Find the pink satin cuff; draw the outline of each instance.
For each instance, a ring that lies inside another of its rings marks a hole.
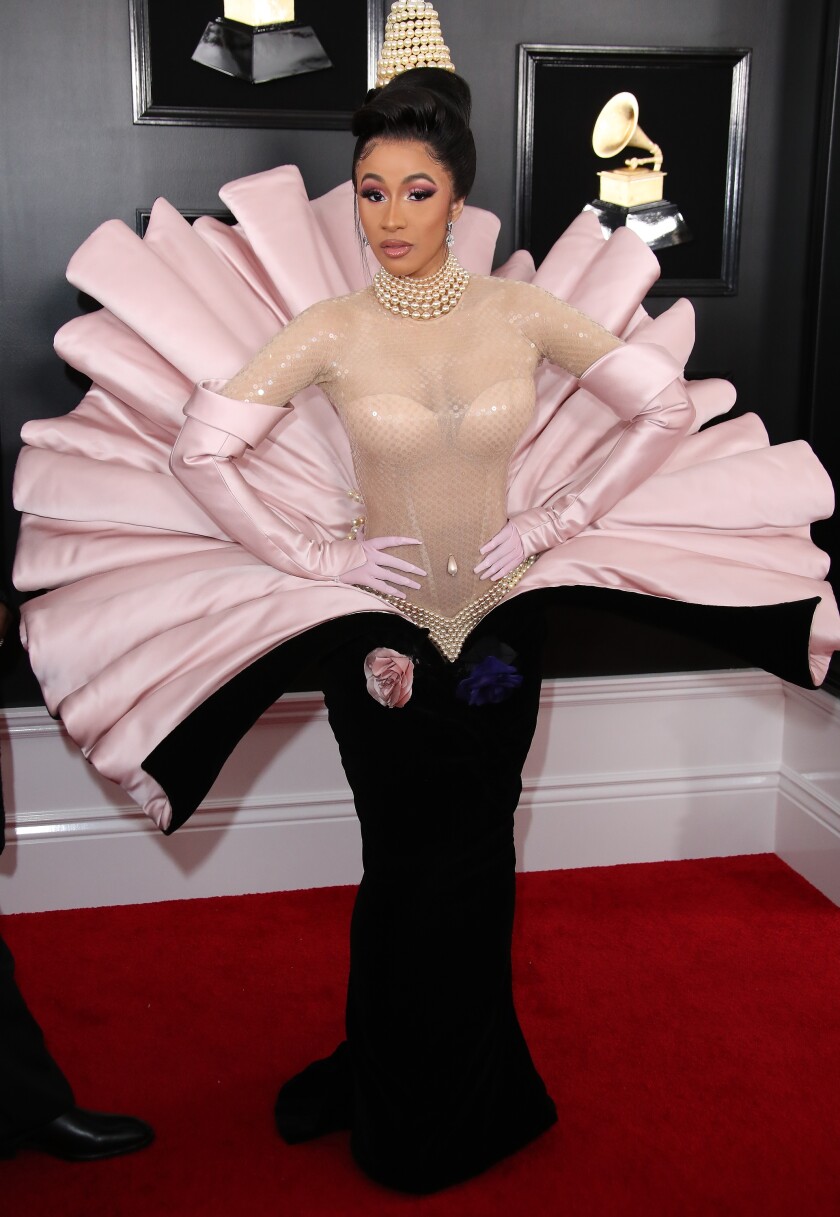
[[[234,463],[245,454],[246,446],[261,443],[286,411],[228,399],[204,385],[198,386],[185,407],[186,420],[172,450],[169,467],[176,478],[224,533],[264,562],[282,572],[313,579],[334,579],[362,565],[366,559],[360,542],[320,538],[313,523],[311,536],[306,536],[294,522],[262,501]],[[229,421],[233,431],[223,425]]]
[[[256,448],[292,410],[291,406],[282,407],[242,402],[225,396],[219,391],[225,386],[226,380],[206,380],[197,384],[182,413],[243,440],[249,447]]]
[[[665,349],[655,344],[642,342],[617,347],[608,352],[588,368],[580,378],[580,385],[611,408],[620,418],[631,419],[638,415],[641,403],[655,404],[654,400],[663,389],[682,375],[683,369]]]
[[[653,344],[640,343],[616,348],[597,361],[580,377],[580,384],[610,407],[621,418],[630,420],[607,456],[585,481],[541,505],[510,517],[521,537],[526,557],[537,554],[572,538],[597,521],[659,469],[694,422],[694,410],[674,359],[663,349]]]

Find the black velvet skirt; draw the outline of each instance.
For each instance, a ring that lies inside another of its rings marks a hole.
[[[535,729],[539,703],[545,603],[541,596],[520,597],[500,605],[472,632],[457,663],[444,661],[423,630],[391,613],[371,612],[328,622],[258,660],[204,703],[146,759],[144,766],[160,780],[173,804],[175,829],[196,808],[233,744],[304,665],[321,686],[361,825],[364,871],[351,923],[351,964],[346,1013],[348,1046],[340,1055],[352,1072],[351,1150],[361,1167],[375,1180],[406,1192],[427,1193],[468,1178],[534,1138],[556,1120],[556,1110],[532,1062],[515,1014],[511,981],[511,941],[515,895],[514,817],[521,790],[521,772]],[[368,653],[383,646],[413,659],[413,694],[401,709],[383,706],[368,693],[364,664]],[[503,681],[482,686],[478,704],[471,704],[461,683],[488,657],[502,663]]]
[[[510,949],[515,896],[513,822],[521,788],[521,773],[537,719],[545,612],[554,601],[569,610],[607,605],[700,640],[726,639],[736,661],[760,664],[799,684],[809,684],[803,644],[816,601],[747,609],[709,608],[596,589],[566,588],[520,595],[494,609],[469,636],[460,660],[453,665],[441,658],[424,631],[390,612],[361,613],[324,623],[275,649],[240,673],[193,711],[143,762],[172,800],[174,832],[200,804],[237,740],[303,671],[317,679],[325,693],[328,712],[361,823],[364,871],[351,926],[351,969],[347,1005],[347,1046],[340,1054],[352,1072],[352,1148],[357,1161],[372,1178],[403,1191],[426,1193],[470,1177],[526,1143],[556,1121],[555,1109],[531,1060],[517,1020],[512,996]],[[367,691],[363,661],[376,647],[388,647],[414,660],[413,695],[401,709],[382,706]],[[458,695],[473,658],[481,654],[500,655],[515,669],[517,682],[500,700],[471,704]],[[576,647],[587,647],[575,628]]]
[[[515,895],[514,817],[521,790],[521,772],[534,732],[539,704],[542,612],[526,599],[501,606],[470,636],[461,664],[443,661],[424,632],[397,618],[371,620],[367,630],[337,647],[324,667],[323,682],[329,718],[353,794],[362,832],[364,872],[352,918],[347,1030],[354,1094],[351,1149],[358,1163],[373,1179],[401,1190],[423,1194],[468,1178],[526,1143],[554,1122],[557,1114],[531,1059],[516,1016],[511,983],[511,941]],[[366,691],[364,658],[376,646],[386,646],[414,659],[414,682],[410,700],[401,708],[385,708]],[[515,687],[490,685],[472,696],[499,698],[470,705],[463,682],[475,661],[490,654],[515,670]]]

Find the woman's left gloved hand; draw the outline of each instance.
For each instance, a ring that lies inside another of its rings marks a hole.
[[[510,573],[523,562],[526,555],[521,535],[513,522],[509,520],[501,530],[479,550],[485,557],[473,570],[484,579],[498,580]]]
[[[601,357],[579,377],[580,386],[606,405],[627,424],[605,459],[584,484],[570,493],[560,493],[543,506],[517,513],[480,551],[485,557],[474,570],[484,579],[498,580],[512,571],[526,558],[569,540],[602,517],[660,467],[692,425],[695,413],[681,375],[681,368],[667,351],[657,345],[640,342],[632,345],[622,344]]]

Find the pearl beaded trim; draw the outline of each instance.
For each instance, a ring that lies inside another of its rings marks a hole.
[[[535,555],[527,558],[509,574],[491,585],[487,592],[460,611],[454,618],[448,618],[429,609],[417,606],[406,600],[368,588],[364,589],[393,606],[414,624],[429,631],[429,637],[438,650],[451,663],[457,659],[468,636],[479,622],[504,599],[505,595],[516,585],[536,560]]]
[[[419,319],[430,319],[447,313],[457,305],[467,286],[470,276],[450,251],[443,265],[436,273],[423,279],[395,276],[382,267],[377,271],[373,281],[373,288],[379,303],[394,314]]]
[[[435,67],[454,72],[449,47],[445,44],[441,30],[438,12],[428,0],[396,0],[387,19],[383,45],[377,69],[376,86],[381,87],[401,73],[414,68],[425,67]]]

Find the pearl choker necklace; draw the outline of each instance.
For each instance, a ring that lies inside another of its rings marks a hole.
[[[374,277],[373,286],[377,299],[382,306],[395,314],[420,319],[429,319],[447,313],[456,306],[464,292],[469,281],[469,274],[450,252],[439,271],[423,279],[395,276],[381,266]]]

